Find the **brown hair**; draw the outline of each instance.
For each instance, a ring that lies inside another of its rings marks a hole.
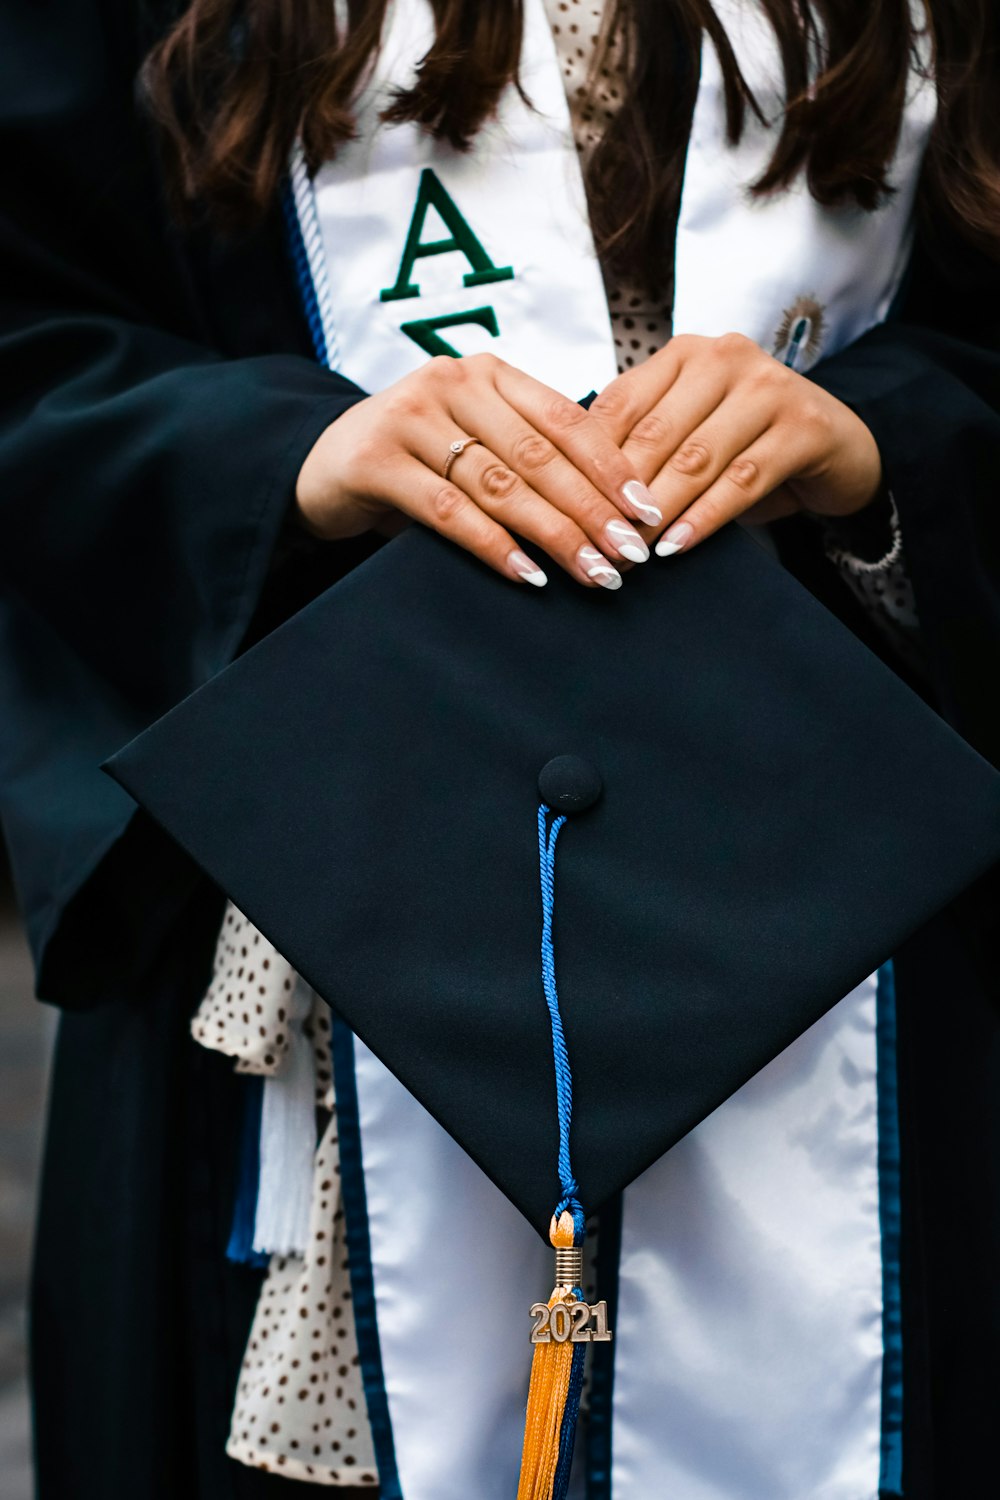
[[[333,0],[194,0],[148,55],[143,72],[144,92],[165,139],[170,176],[179,202],[201,202],[225,218],[263,213],[277,191],[293,140],[299,135],[313,169],[355,134],[353,103],[380,43],[388,0],[346,0],[346,25],[339,29]],[[910,0],[760,0],[780,47],[787,106],[772,159],[754,190],[762,194],[785,188],[801,172],[818,202],[874,208],[885,196],[918,36]],[[598,250],[618,274],[647,282],[678,202],[691,115],[697,90],[702,34],[713,43],[722,65],[728,140],[739,141],[748,111],[763,117],[709,0],[612,0],[603,36],[621,35],[626,75],[624,102],[587,164],[588,193]],[[1000,44],[993,0],[925,0],[940,105],[923,176],[923,206],[1000,257]],[[385,118],[416,122],[436,138],[465,150],[509,83],[518,81],[524,0],[430,0],[437,33],[411,88],[400,89]],[[817,77],[810,78],[809,58],[818,50],[823,61]]]

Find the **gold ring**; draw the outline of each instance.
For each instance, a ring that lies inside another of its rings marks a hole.
[[[461,455],[466,448],[481,441],[478,437],[469,436],[462,439],[456,440],[450,444],[448,454],[442,472],[443,478],[447,480],[452,466],[457,457]]]

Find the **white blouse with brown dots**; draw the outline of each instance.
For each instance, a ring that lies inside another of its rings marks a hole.
[[[378,1478],[361,1379],[347,1259],[329,1039],[330,1023],[327,1007],[318,999],[302,1029],[314,1055],[318,1145],[315,1157],[308,1240],[303,1253],[271,1257],[243,1361],[227,1446],[229,1455],[247,1465],[330,1486],[376,1486]],[[192,1022],[192,1034],[202,1045],[235,1058],[237,1072],[280,1077],[289,1050],[291,1003],[298,981],[294,969],[230,902],[220,930],[210,986]]]
[[[262,1289],[240,1375],[227,1448],[228,1454],[246,1465],[329,1486],[376,1486],[378,1479],[361,1378],[348,1271],[344,1216],[340,1201],[336,1115],[333,1111],[317,1149],[309,1244],[304,1256],[273,1256]]]
[[[619,30],[603,40],[605,0],[544,0],[563,73],[575,143],[583,166],[621,106],[624,92],[624,42]],[[672,247],[665,245],[661,286],[656,294],[616,284],[606,276],[605,283],[619,373],[640,363],[659,350],[670,339],[672,311]]]
[[[236,1059],[236,1072],[265,1076],[277,1074],[289,1045],[288,1017],[297,976],[291,967],[233,905],[228,906],[217,944],[211,983],[192,1022],[192,1035],[203,1045]]]

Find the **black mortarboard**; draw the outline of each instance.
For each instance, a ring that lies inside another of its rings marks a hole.
[[[514,585],[417,527],[384,548],[116,755],[108,767],[428,1108],[537,1227],[547,1227],[555,1196],[556,1127],[550,1030],[541,983],[537,813],[542,770],[544,795],[557,812],[591,776],[601,792],[561,835],[555,937],[559,987],[575,1087],[573,1161],[588,1210],[631,1181],[887,957],[916,928],[1000,856],[1000,777],[765,553],[733,527],[684,557],[635,569],[617,593],[585,590],[556,571],[544,591]]]
[[[555,863],[554,961],[575,1098],[570,1146],[582,1204],[590,1211],[637,1176],[885,959],[918,926],[1000,856],[1000,778],[875,657],[752,542],[732,527],[680,559],[635,569],[619,592],[586,591],[558,572],[541,592],[511,584],[430,533],[415,527],[348,576],[113,758],[109,767],[541,1230],[560,1199],[575,1198],[565,1156],[559,1173],[550,983],[541,907],[556,815],[568,812]]]

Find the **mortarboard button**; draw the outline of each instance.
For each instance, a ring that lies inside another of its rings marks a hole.
[[[562,755],[549,760],[539,773],[538,788],[544,803],[554,810],[567,815],[585,811],[594,805],[601,796],[603,785],[600,773],[592,763],[576,755]]]

